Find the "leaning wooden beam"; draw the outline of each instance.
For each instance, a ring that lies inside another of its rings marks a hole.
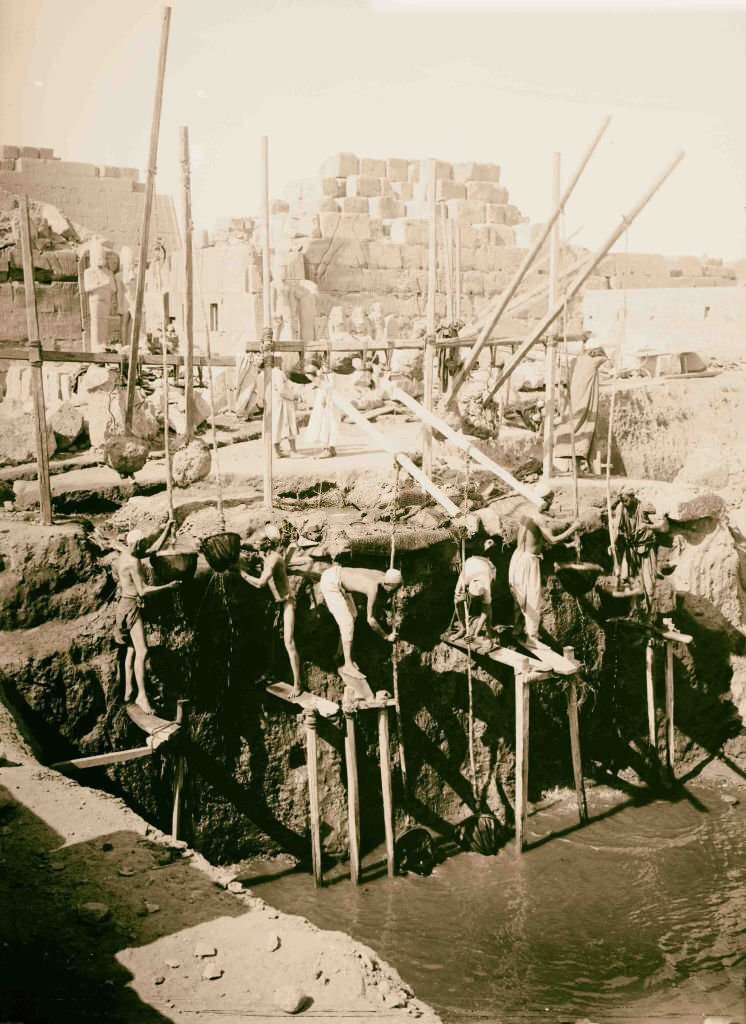
[[[38,477],[40,498],[40,520],[43,525],[52,525],[52,507],[47,428],[43,384],[42,356],[34,280],[30,221],[27,195],[19,196],[20,232],[26,308],[28,347],[24,355],[30,365],[33,403]]]
[[[193,391],[194,337],[193,314],[193,228],[191,202],[191,181],[188,127],[182,126],[179,130],[184,230],[184,327],[186,350],[184,362],[185,372],[185,437],[188,442],[193,437],[195,413]]]
[[[545,375],[544,437],[543,446],[543,461],[542,480],[547,484],[552,474],[553,468],[555,401],[557,354],[557,333],[547,340]],[[551,310],[557,300],[559,279],[560,248],[559,224],[556,220],[552,230],[550,252],[549,285],[549,299],[548,306]],[[553,205],[559,204],[561,181],[560,177],[561,153],[555,152],[553,162]]]
[[[56,763],[50,766],[53,770],[64,771],[98,767],[130,761],[153,755],[154,749],[151,744],[123,751],[113,752],[68,760]]]
[[[428,194],[429,218],[427,316],[427,322],[423,362],[423,395],[425,407],[432,410],[433,402],[434,351],[435,333],[437,278],[437,219],[436,196],[436,162],[433,158],[428,164]],[[432,475],[432,434],[430,426],[424,425],[422,435],[423,469],[428,478]]]
[[[484,345],[544,245],[554,225],[575,188],[592,155],[599,143],[610,121],[610,117],[607,116],[583,157],[575,173],[538,238],[524,259],[482,330],[474,346],[458,374],[454,377],[446,397],[447,407],[453,407],[460,387],[467,378],[475,364]]]
[[[274,358],[272,320],[270,253],[271,245],[269,191],[268,136],[261,136],[261,160],[263,209],[262,214],[263,222],[262,278],[263,314],[262,357],[264,390],[263,427],[263,495],[265,508],[271,509],[273,504],[272,481],[273,438],[272,433],[272,374]]]
[[[684,157],[684,152],[680,151],[636,205],[624,216],[586,266],[573,282],[566,294],[555,305],[513,356],[483,400],[488,401],[497,390],[510,376],[526,355],[546,333],[563,310],[565,303],[569,303],[578,293],[589,276],[619,238],[629,227],[655,194],[670,176]]]
[[[135,304],[129,350],[129,367],[126,396],[125,429],[131,433],[135,402],[136,370],[143,308],[150,223],[153,202],[163,90],[171,13],[171,8],[166,6],[163,10],[160,45],[151,128],[148,163],[142,220],[140,232]]]
[[[385,436],[375,427],[348,401],[334,392],[332,398],[337,407],[351,420],[372,440],[374,444],[391,453],[402,468],[419,483],[422,488],[452,516],[456,516],[460,513],[458,507],[409,457],[397,451]]]
[[[398,387],[390,389],[390,395],[398,401],[421,420],[429,424],[432,428],[441,433],[484,468],[493,473],[514,490],[533,502],[536,501],[533,488],[521,482],[508,471],[495,462],[468,441],[465,436],[452,428],[442,419],[426,409],[408,394]]]

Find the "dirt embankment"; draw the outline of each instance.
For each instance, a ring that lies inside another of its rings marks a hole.
[[[417,1000],[397,974],[368,949],[339,932],[323,932],[299,917],[280,914],[182,843],[175,844],[118,800],[41,767],[18,737],[7,711],[0,707],[0,876],[2,965],[0,995],[3,1019],[24,1021],[28,1024],[110,1021],[114,1024],[199,1020],[227,1024],[241,1020],[277,1021],[294,1010],[318,1020],[357,1021],[363,1016],[390,1023],[418,1018],[436,1024],[438,1016]]]

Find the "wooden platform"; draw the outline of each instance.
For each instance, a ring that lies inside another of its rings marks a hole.
[[[347,703],[343,702],[343,708],[347,707],[350,711],[354,712],[364,710],[379,709],[396,706],[395,698],[391,697],[384,699],[358,699]]]
[[[375,700],[375,695],[366,678],[351,675],[345,672],[343,668],[338,668],[338,674],[344,683],[357,693],[358,698],[366,701]]]
[[[511,668],[515,671],[523,671],[524,662],[528,661],[530,673],[536,678],[545,678],[552,674],[552,670],[542,661],[528,651],[523,652],[504,646],[496,646],[490,651],[483,654],[473,648],[468,646],[463,639],[455,639],[447,635],[443,635],[441,640],[449,645],[466,653],[470,652],[476,657],[488,658],[493,661]]]
[[[548,645],[539,641],[530,643],[527,641],[518,645],[519,651],[524,649],[553,673],[567,676],[577,674],[581,668],[581,663],[574,659],[569,659],[556,652]]]
[[[339,705],[319,695],[305,691],[299,695],[293,695],[292,688],[288,683],[278,682],[266,687],[266,692],[287,702],[299,706],[305,710],[313,710],[319,713],[322,717],[330,718],[339,713]]]
[[[135,703],[127,703],[125,707],[126,713],[133,723],[150,737],[149,744],[154,750],[169,739],[180,730],[180,724],[174,721],[170,721],[153,714],[147,713]]]

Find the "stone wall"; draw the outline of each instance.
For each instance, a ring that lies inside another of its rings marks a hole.
[[[55,156],[51,149],[20,148],[12,145],[0,145],[0,188],[13,193],[26,193],[30,198],[53,204],[74,222],[105,238],[116,248],[126,245],[136,249],[138,245],[144,200],[145,185],[139,182],[138,169],[65,161]],[[168,250],[179,247],[180,235],[171,196],[160,195],[155,197],[151,228],[151,240],[161,236]]]

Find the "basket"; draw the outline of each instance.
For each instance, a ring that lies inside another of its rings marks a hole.
[[[205,538],[201,541],[200,549],[211,568],[217,572],[224,572],[236,566],[240,552],[241,539],[239,534],[232,532],[223,532]]]
[[[185,581],[191,579],[195,574],[198,556],[198,552],[193,550],[165,549],[152,556],[150,561],[154,585],[161,585],[176,581]]]
[[[508,829],[503,825],[491,813],[478,813],[467,818],[456,827],[455,834],[456,841],[463,849],[489,856],[495,856],[507,840],[509,833]]]

